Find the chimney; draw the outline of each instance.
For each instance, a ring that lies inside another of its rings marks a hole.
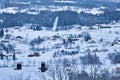
[[[38,68],[42,71],[40,72],[44,72],[49,68],[46,68],[45,63],[46,62],[41,62],[41,68]]]
[[[22,64],[21,63],[17,63],[15,70],[21,70],[22,68]]]

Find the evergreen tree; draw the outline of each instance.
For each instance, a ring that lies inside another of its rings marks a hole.
[[[90,36],[89,32],[85,32],[87,31],[83,32],[82,31],[81,35],[84,39],[84,41],[88,41],[91,40],[91,34]]]
[[[2,53],[0,54],[2,61],[3,59],[3,54]]]
[[[0,31],[0,37],[2,38],[4,35],[4,30],[2,28]]]
[[[7,46],[8,52],[13,52],[14,48],[15,47],[11,44],[8,44]]]
[[[14,51],[13,58],[13,60],[16,60],[16,56]]]

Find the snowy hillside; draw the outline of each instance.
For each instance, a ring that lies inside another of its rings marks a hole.
[[[0,80],[120,80],[120,6],[119,0],[114,1],[112,0],[109,1],[107,0],[53,0],[1,0],[0,3]]]
[[[52,30],[48,31],[49,30],[44,30],[36,31],[32,29],[30,29],[30,24],[29,26],[27,25],[20,28],[19,27],[9,28],[4,29],[4,35],[2,39],[1,38],[1,43],[2,44],[3,44],[8,48],[8,44],[12,45],[14,49],[16,55],[15,60],[12,60],[12,57],[9,56],[10,55],[12,56],[14,52],[8,49],[8,54],[3,48],[2,53],[3,54],[7,56],[8,55],[8,58],[3,57],[5,58],[0,57],[1,58],[0,63],[1,68],[0,69],[1,80],[10,80],[16,78],[14,77],[20,78],[21,75],[21,79],[29,78],[29,80],[48,79],[52,80],[53,77],[49,74],[53,73],[50,71],[51,69],[55,70],[57,68],[51,68],[58,64],[62,67],[62,63],[61,62],[62,60],[66,60],[69,62],[65,65],[68,65],[72,67],[70,68],[74,68],[80,71],[84,66],[84,70],[89,74],[91,69],[92,64],[99,65],[100,67],[98,68],[107,69],[111,73],[114,69],[114,73],[115,75],[116,66],[117,68],[119,64],[113,65],[113,63],[110,58],[109,59],[110,54],[119,52],[120,47],[119,43],[120,44],[119,40],[120,38],[119,34],[120,30],[120,23],[115,23],[117,24],[110,24],[108,25],[112,27],[107,27],[103,24],[100,28],[95,28],[99,26],[95,25],[92,29],[88,27],[77,25],[72,25],[75,27],[69,30],[52,32]],[[100,61],[100,64],[99,61],[96,63],[88,63],[84,63],[82,59],[86,55],[89,53],[91,55],[96,55]],[[39,70],[41,62],[44,62],[42,61],[46,62],[48,70],[44,73],[43,73]],[[15,66],[18,62],[22,63],[22,70],[14,70]],[[69,77],[67,73],[65,73],[68,80],[69,80]],[[4,37],[8,35],[12,35],[9,37]],[[57,79],[57,75],[55,72],[56,76],[56,80],[60,79]],[[32,55],[36,53],[36,56]],[[62,79],[62,80],[66,80],[66,79]],[[57,60],[61,59],[60,60],[60,61]],[[6,41],[8,40],[9,42]],[[37,75],[35,76],[32,75]],[[2,49],[2,45],[1,46]]]

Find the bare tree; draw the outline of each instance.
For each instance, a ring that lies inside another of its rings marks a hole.
[[[52,79],[53,80],[67,80],[67,70],[65,64],[63,64],[62,60],[58,59],[60,60],[57,60],[57,62],[55,61],[51,61],[51,62],[48,69],[48,73],[47,73]]]
[[[93,80],[97,80],[97,78],[101,69],[99,68],[101,68],[100,65],[96,65],[92,64],[90,66],[90,78]]]

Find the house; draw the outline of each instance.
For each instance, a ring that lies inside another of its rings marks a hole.
[[[97,28],[91,27],[89,27],[89,30],[95,30]]]
[[[28,57],[39,57],[40,55],[40,54],[36,52],[33,54],[29,54]]]
[[[34,57],[34,54],[29,54],[28,57]]]
[[[16,40],[18,41],[22,41],[24,38],[21,36],[16,36]]]
[[[6,39],[10,39],[11,38],[11,34],[6,34],[4,38]]]
[[[9,41],[7,40],[1,40],[1,43],[9,43]]]
[[[34,55],[35,57],[39,57],[41,55],[39,53],[35,52]]]
[[[98,28],[103,29],[108,28],[112,28],[112,27],[107,25],[105,26],[101,26]]]
[[[18,50],[17,51],[16,49],[15,54],[22,54],[22,52]]]
[[[114,41],[116,42],[116,44],[120,45],[120,40]]]
[[[54,41],[58,39],[59,38],[61,38],[57,35],[55,35],[50,38],[50,39]]]
[[[15,26],[14,29],[20,29],[20,27],[19,26]]]
[[[3,50],[5,48],[5,44],[1,43],[0,44],[0,50]]]
[[[93,40],[91,40],[87,43],[91,44],[95,44],[96,42]]]
[[[91,51],[93,52],[100,52],[97,48],[93,50]]]
[[[109,50],[107,49],[101,49],[102,52],[107,52]]]
[[[16,36],[16,39],[23,39],[23,37],[21,36]]]
[[[112,41],[111,46],[117,45],[120,45],[120,40],[117,40],[113,42]]]
[[[77,41],[80,39],[78,38],[70,38],[72,42]]]
[[[91,51],[89,48],[84,51],[90,53]]]
[[[36,30],[42,30],[42,27],[38,24],[33,24],[32,26],[31,24],[31,29]]]

